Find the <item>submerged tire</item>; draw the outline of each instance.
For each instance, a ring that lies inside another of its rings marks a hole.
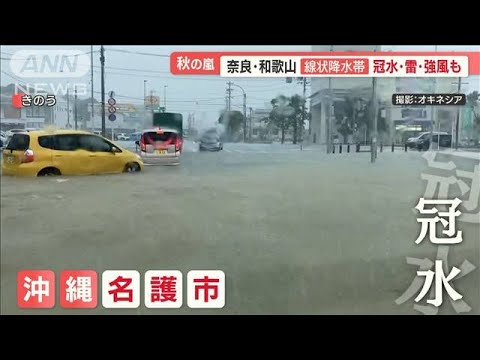
[[[124,171],[125,172],[131,173],[132,172],[140,172],[141,170],[140,165],[137,163],[130,163],[126,164]]]
[[[37,175],[38,176],[60,176],[61,174],[60,170],[56,168],[52,167],[48,167],[41,170]]]

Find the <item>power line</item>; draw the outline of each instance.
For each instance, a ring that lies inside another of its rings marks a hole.
[[[7,72],[2,70],[1,72],[13,79],[25,85],[26,83],[18,77],[11,74]]]
[[[205,103],[203,102],[208,101],[215,101],[221,99],[223,99],[223,97],[215,97],[217,98],[202,99],[182,100],[177,100],[173,99],[169,100],[169,102],[176,103],[186,103],[195,104],[199,106],[208,105],[217,105],[219,104]],[[116,94],[116,97],[121,98],[143,101],[145,99],[138,97],[128,96],[126,95]],[[94,93],[98,94],[102,93],[98,91],[94,91]]]
[[[150,53],[131,51],[122,49],[108,48],[106,48],[110,51],[119,52],[124,53],[141,55],[148,56],[153,56],[166,58],[170,58],[170,55],[160,54]]]
[[[220,82],[225,82],[225,79],[220,77],[215,78],[207,77],[200,77],[202,76],[197,77],[181,76],[162,76],[152,75],[132,74],[115,72],[109,71],[108,74],[111,75],[118,75],[132,77],[140,77],[144,78],[146,77],[154,79],[158,79],[179,80],[189,80],[209,82],[213,81]],[[264,82],[267,81],[272,81],[266,79],[264,80],[255,80],[258,81]],[[256,86],[258,85],[253,85],[242,85],[245,86]],[[284,86],[283,82],[281,86]],[[99,71],[94,71],[97,72]]]
[[[199,106],[206,105],[219,105],[217,104],[205,104],[205,102],[213,101],[217,100],[224,99],[224,97],[214,96],[216,97],[202,98],[196,98],[190,99],[180,98],[182,99],[172,98],[170,101],[174,103],[198,103]],[[22,84],[27,84],[18,77],[11,74],[7,72],[2,70],[2,73],[10,77],[18,82]],[[116,96],[120,98],[130,99],[143,101],[143,98],[125,95],[117,94]],[[250,99],[260,101],[269,101],[268,97],[263,98],[255,97],[249,97]],[[241,95],[231,95],[231,99],[237,98],[241,98]],[[98,90],[93,92],[97,94],[102,94]],[[255,92],[254,90],[251,92]]]

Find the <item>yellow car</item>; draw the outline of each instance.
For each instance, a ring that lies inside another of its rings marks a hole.
[[[101,136],[84,131],[68,130],[55,130],[49,131],[41,130],[13,134],[3,152],[3,158],[2,171],[4,175],[24,176],[78,175],[83,175],[142,171],[144,167],[142,159],[136,154],[123,148]]]

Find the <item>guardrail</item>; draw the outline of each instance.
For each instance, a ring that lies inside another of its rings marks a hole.
[[[352,144],[348,143],[346,144],[333,144],[332,151],[333,154],[337,153],[341,154],[343,152],[349,153],[352,152],[371,152],[371,145],[369,144],[363,145],[369,147],[366,149],[362,149],[362,145],[363,144],[357,143]],[[392,143],[390,147],[392,153],[395,151],[395,148],[400,149],[406,152],[408,151],[408,147],[406,143],[404,144],[398,144]],[[377,146],[379,146],[379,152],[383,152],[385,146],[382,142]]]

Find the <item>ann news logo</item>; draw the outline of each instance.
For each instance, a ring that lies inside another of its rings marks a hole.
[[[30,49],[28,50],[20,50],[14,53],[10,60],[10,68],[15,75],[22,78],[79,78],[88,74],[90,67],[90,57],[87,53],[80,50],[67,50],[63,49],[57,50],[42,50]]]

